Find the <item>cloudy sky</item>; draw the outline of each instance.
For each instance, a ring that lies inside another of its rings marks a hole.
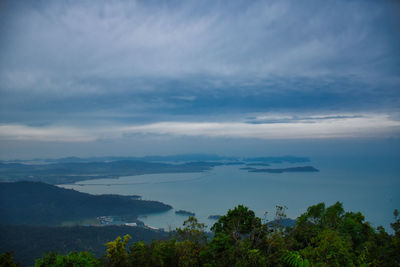
[[[397,1],[144,1],[0,1],[0,158],[81,155],[85,156],[118,154],[123,155],[161,154],[203,152],[223,154],[243,152],[243,147],[263,149],[270,144],[307,143],[313,140],[330,143],[352,140],[400,140],[400,5]]]

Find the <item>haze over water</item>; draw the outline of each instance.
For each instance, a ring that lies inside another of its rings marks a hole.
[[[337,201],[343,202],[346,211],[359,211],[375,226],[382,225],[389,230],[389,223],[393,221],[392,211],[399,206],[400,200],[398,189],[400,185],[399,173],[400,169],[397,158],[387,158],[375,157],[370,159],[361,156],[357,158],[353,157],[329,158],[313,158],[311,163],[283,164],[272,164],[271,168],[312,165],[321,171],[314,173],[254,173],[240,170],[240,165],[216,167],[210,171],[199,173],[156,174],[122,177],[118,179],[104,179],[83,181],[70,185],[62,185],[62,187],[75,189],[79,191],[95,194],[108,194],[141,195],[143,199],[160,201],[173,206],[174,210],[159,214],[148,215],[140,218],[145,224],[167,230],[174,229],[181,226],[187,216],[176,215],[174,212],[181,209],[194,212],[199,220],[210,226],[216,221],[208,219],[208,215],[221,215],[226,214],[227,210],[239,204],[245,205],[256,212],[257,216],[264,218],[264,213],[268,212],[266,219],[273,220],[276,205],[288,206],[287,215],[291,218],[295,218],[305,211],[307,207],[324,201],[329,206]]]

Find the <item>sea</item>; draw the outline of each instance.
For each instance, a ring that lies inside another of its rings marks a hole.
[[[400,208],[400,166],[398,158],[344,157],[322,157],[313,159],[308,163],[276,163],[268,167],[262,166],[257,168],[280,168],[304,166],[313,166],[320,172],[294,173],[256,173],[241,169],[244,165],[229,165],[213,167],[210,171],[190,173],[172,173],[150,174],[120,177],[116,179],[101,179],[81,181],[71,184],[66,184],[58,186],[92,194],[141,195],[143,200],[156,200],[170,205],[174,208],[170,211],[154,214],[146,214],[138,218],[147,225],[169,231],[181,227],[188,216],[175,214],[178,209],[193,212],[198,220],[209,228],[215,223],[215,219],[210,219],[209,215],[223,215],[238,205],[244,205],[254,211],[256,215],[266,221],[274,220],[276,205],[286,207],[287,217],[294,219],[306,211],[309,206],[322,202],[329,206],[338,201],[343,203],[345,211],[361,212],[366,220],[376,227],[381,225],[390,231],[390,223],[394,221],[393,211]]]

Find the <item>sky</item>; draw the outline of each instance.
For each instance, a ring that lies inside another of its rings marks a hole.
[[[101,1],[35,1],[31,0],[15,1],[1,0],[0,5],[0,159],[47,157],[120,155],[132,156],[164,154],[198,153],[248,155],[311,154],[305,149],[334,152],[338,144],[349,152],[349,145],[363,151],[368,148],[394,154],[400,143],[400,5],[397,1],[160,1]]]

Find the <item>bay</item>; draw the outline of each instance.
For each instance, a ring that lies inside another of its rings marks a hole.
[[[256,215],[267,220],[273,220],[276,205],[286,206],[288,217],[295,218],[305,211],[310,206],[324,201],[329,206],[337,201],[342,202],[346,211],[360,211],[373,226],[383,225],[388,230],[393,219],[393,210],[399,207],[400,199],[398,188],[400,188],[399,165],[396,158],[379,158],[347,157],[335,158],[324,157],[315,159],[309,164],[275,164],[270,168],[280,168],[312,165],[321,171],[314,173],[254,173],[242,170],[240,165],[222,166],[215,167],[210,171],[198,173],[183,173],[151,174],[121,177],[117,179],[102,179],[82,181],[73,184],[59,185],[65,188],[71,188],[81,192],[96,194],[140,195],[145,200],[156,200],[172,205],[174,209],[167,212],[156,214],[148,214],[139,218],[147,225],[167,230],[171,230],[181,226],[187,216],[176,215],[175,210],[187,210],[195,213],[198,219],[209,227],[216,221],[207,218],[211,215],[222,215],[239,204],[244,205],[255,211]]]

